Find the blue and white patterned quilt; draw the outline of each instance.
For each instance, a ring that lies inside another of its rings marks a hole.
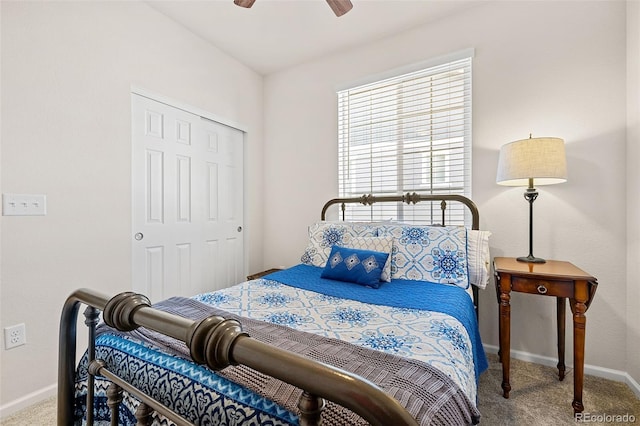
[[[457,286],[416,281],[394,280],[375,289],[354,284],[319,278],[322,268],[306,265],[298,266],[215,292],[196,295],[193,299],[237,315],[278,324],[425,362],[447,374],[460,388],[471,401],[476,401],[478,376],[488,366],[479,336],[475,312],[469,295]],[[206,368],[130,338],[108,333],[98,336],[96,344],[96,356],[106,361],[116,374],[135,382],[150,394],[157,392],[159,384],[166,389],[167,404],[182,406],[198,424],[297,424],[296,416],[254,393],[219,376],[205,372]],[[86,364],[79,367],[76,389],[78,419],[82,418],[86,408],[83,399],[86,392]],[[107,382],[97,378],[96,416],[99,421],[109,419],[105,398]],[[121,424],[136,424],[133,415],[137,402],[126,395],[121,409]],[[153,420],[159,424],[168,424],[162,417]]]
[[[454,380],[472,401],[476,401],[478,376],[488,365],[480,339],[473,304],[468,294],[457,286],[406,280],[393,280],[375,289],[354,284],[319,278],[322,268],[301,264],[289,269],[271,274],[265,277],[211,293],[194,296],[196,300],[242,316],[288,326],[296,329],[342,340],[358,345],[423,361],[438,368]]]

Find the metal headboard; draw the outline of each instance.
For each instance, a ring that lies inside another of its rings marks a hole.
[[[433,195],[429,194],[419,194],[415,192],[401,195],[376,196],[371,194],[364,195],[360,197],[344,198],[338,198],[332,199],[325,203],[322,209],[321,216],[321,220],[326,220],[326,211],[333,205],[339,204],[342,214],[342,220],[345,220],[345,216],[346,204],[360,204],[372,206],[374,203],[389,202],[404,202],[408,204],[416,204],[421,201],[440,201],[440,206],[442,214],[442,225],[445,226],[445,215],[448,201],[458,202],[464,204],[470,212],[472,217],[472,224],[471,229],[475,230],[479,230],[479,212],[477,207],[473,201],[465,196],[454,194]],[[479,314],[478,309],[478,288],[472,284],[473,300],[477,318]]]
[[[479,230],[479,212],[474,202],[465,196],[453,194],[434,195],[420,194],[414,192],[401,195],[377,196],[370,194],[364,195],[360,197],[344,198],[336,198],[328,201],[323,207],[321,214],[321,220],[325,220],[328,208],[336,204],[341,204],[342,219],[345,219],[346,204],[354,204],[358,203],[366,206],[382,202],[404,202],[408,204],[416,204],[421,201],[440,201],[442,214],[442,225],[445,225],[445,214],[447,206],[447,201],[453,201],[462,203],[468,208],[472,216],[472,229]]]

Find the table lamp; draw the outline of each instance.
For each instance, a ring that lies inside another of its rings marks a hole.
[[[496,182],[501,185],[510,186],[528,186],[523,196],[529,203],[529,254],[525,257],[518,257],[517,261],[533,263],[545,263],[545,259],[533,256],[533,203],[539,194],[533,185],[547,185],[565,182],[567,178],[567,169],[564,142],[561,138],[549,137],[532,138],[531,134],[528,139],[519,140],[503,145],[500,150]]]

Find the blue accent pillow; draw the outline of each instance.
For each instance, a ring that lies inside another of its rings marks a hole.
[[[389,254],[380,252],[342,247],[334,244],[331,251],[321,276],[323,278],[354,283],[379,289],[382,271]]]

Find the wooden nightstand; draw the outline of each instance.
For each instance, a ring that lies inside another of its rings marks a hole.
[[[248,281],[260,278],[266,275],[282,270],[281,268],[273,268],[253,274],[247,276]]]
[[[563,381],[565,372],[564,356],[565,342],[565,299],[569,299],[573,316],[574,358],[574,398],[572,404],[575,413],[584,411],[582,396],[584,372],[584,353],[586,318],[585,313],[593,300],[597,286],[597,279],[568,262],[548,260],[542,264],[519,262],[514,258],[498,257],[493,260],[496,279],[496,290],[499,306],[499,325],[500,343],[499,356],[502,364],[503,376],[502,386],[504,398],[508,398],[511,387],[509,381],[510,357],[510,291],[557,297],[557,330],[559,379]]]

